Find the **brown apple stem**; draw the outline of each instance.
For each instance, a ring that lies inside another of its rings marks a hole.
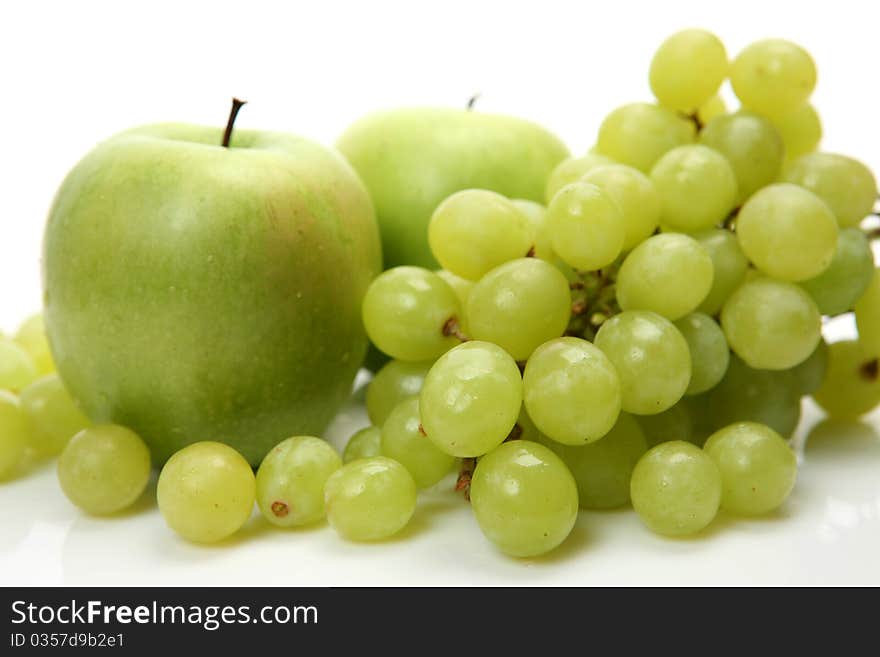
[[[232,105],[223,137],[222,145],[225,149],[229,147],[235,121],[242,106],[248,102],[234,98],[232,100]]]
[[[473,111],[477,100],[481,97],[481,93],[477,92],[469,98],[466,107],[466,111]]]

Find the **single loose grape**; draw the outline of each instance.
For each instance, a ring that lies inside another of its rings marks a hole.
[[[91,424],[89,420],[76,404],[57,374],[50,374],[35,381],[21,392],[21,407],[30,421],[33,445],[37,451],[43,455],[55,455],[60,453],[71,438]]]
[[[523,377],[523,396],[528,415],[541,432],[557,442],[573,445],[583,445],[597,440],[609,432],[617,420],[621,403],[621,390],[619,377],[612,363],[600,349],[585,340],[573,337],[562,337],[547,342],[539,347],[528,361]]]
[[[534,242],[532,251],[532,255],[543,260],[551,261],[554,257],[550,236],[547,228],[546,213],[546,206],[533,201],[522,199],[513,199],[512,202],[528,219],[531,225],[534,236]]]
[[[492,191],[471,189],[458,192],[444,200],[433,213],[428,228],[429,245],[435,257],[445,269],[468,280],[477,280],[490,270],[506,261],[525,256],[533,246],[534,236],[530,220],[508,199]]]
[[[727,113],[727,107],[723,99],[719,94],[715,94],[699,108],[696,113],[700,125],[704,126],[717,116]]]
[[[789,183],[777,183],[766,187],[755,193],[743,206],[736,218],[736,231],[742,251],[758,269],[773,277],[789,281],[803,281],[817,276],[829,267],[834,256],[838,238],[838,226],[829,208],[819,197],[807,190]]]
[[[877,183],[873,174],[864,164],[852,158],[832,153],[815,152],[806,154],[794,160],[785,170],[782,177],[784,181],[802,186],[815,194],[829,206],[841,227],[855,227],[871,212],[878,195]]]
[[[612,263],[620,253],[624,243],[625,231],[620,208],[611,198],[596,185],[578,181],[565,186],[554,197],[547,210],[547,228],[550,233],[553,251],[569,266],[582,270],[595,270]]]
[[[672,441],[658,445],[647,452],[635,466],[631,481],[631,496],[633,505],[643,523],[655,533],[670,536],[684,536],[694,534],[706,527],[714,519],[720,504],[722,484],[718,468],[709,456],[701,449],[690,443],[679,441]]]
[[[633,103],[619,107],[606,116],[599,129],[597,144],[600,153],[614,160],[648,173],[660,157],[671,149],[694,141],[695,129],[693,122],[666,108],[648,103]]]
[[[187,540],[200,543],[213,543],[228,537],[238,531],[250,517],[255,502],[256,488],[255,476],[248,462],[237,451],[225,444],[209,441],[203,441],[186,446],[171,457],[161,470],[158,481],[157,496],[159,509],[170,528]]]
[[[694,423],[683,399],[663,412],[657,414],[633,416],[640,425],[648,447],[652,447],[662,443],[674,440],[679,440],[691,442],[694,435]]]
[[[854,340],[848,340],[833,343],[829,346],[828,369],[822,384],[813,396],[816,401],[831,417],[839,419],[854,419],[876,408],[880,401],[880,362],[875,352],[868,351],[863,344]]]
[[[781,506],[793,488],[797,473],[796,455],[781,436],[766,425],[750,422],[740,422],[728,426],[714,433],[705,444],[704,449],[720,471],[722,484],[721,507],[734,514],[746,516],[755,516],[767,513]]]
[[[464,308],[471,290],[474,286],[474,282],[463,278],[446,270],[441,269],[433,272],[439,277],[445,281],[452,289],[456,295],[462,308]]]
[[[723,44],[717,36],[705,30],[697,29],[687,29],[678,32],[667,38],[656,51],[651,61],[649,77],[651,89],[661,105],[670,109],[685,112],[693,111],[713,97],[727,76],[728,66],[727,54]]]
[[[837,315],[849,311],[864,294],[870,284],[874,271],[874,262],[870,244],[864,232],[857,228],[844,228],[839,232],[836,250],[829,266],[817,276],[799,283],[815,301],[820,312],[825,315]]]
[[[650,171],[650,177],[661,198],[661,221],[665,224],[684,231],[697,231],[712,227],[722,222],[734,207],[738,192],[737,181],[730,163],[720,152],[701,144],[689,144],[671,149],[658,160]]]
[[[700,142],[722,154],[730,164],[737,183],[736,203],[740,204],[759,189],[775,181],[781,172],[785,154],[783,139],[772,123],[766,119],[752,112],[742,110],[734,113],[718,116],[707,124],[700,133]]]
[[[420,396],[420,412],[423,428],[432,442],[441,450],[455,457],[475,457],[483,455],[504,441],[516,422],[522,403],[522,377],[514,359],[497,345],[480,341],[471,341],[460,345],[443,355],[428,372]]]
[[[0,389],[0,479],[6,478],[13,473],[23,459],[30,441],[28,421],[20,406],[18,399],[12,393]]]
[[[705,427],[710,433],[730,424],[741,421],[757,422],[768,425],[781,435],[789,438],[794,432],[800,419],[800,399],[804,382],[798,380],[791,370],[774,371],[751,368],[733,354],[725,375],[721,382],[704,396],[702,403],[707,412]]]
[[[545,200],[548,206],[559,190],[569,184],[577,181],[585,174],[596,167],[615,163],[614,160],[598,153],[588,153],[582,157],[566,159],[559,163],[551,173],[547,181],[545,195]]]
[[[494,343],[503,348],[516,360],[526,360],[539,345],[562,334],[567,327],[571,314],[571,294],[568,281],[554,265],[536,258],[521,258],[503,264],[487,273],[473,288],[465,310],[470,334],[475,339]]]
[[[418,488],[427,488],[437,483],[450,472],[455,461],[454,457],[442,451],[430,441],[422,431],[418,398],[410,398],[399,403],[388,417],[381,430],[380,446],[381,454],[401,463],[410,472]]]
[[[618,374],[621,384],[621,406],[624,411],[637,414],[652,414],[661,412],[671,407],[682,397],[688,387],[691,375],[691,363],[688,345],[684,338],[670,321],[655,313],[647,311],[625,311],[604,322],[597,333],[594,343],[610,360]]]
[[[713,278],[713,265],[710,256],[696,240],[686,235],[675,233],[666,233],[650,237],[639,245],[627,256],[619,270],[617,280],[617,299],[622,310],[650,310],[672,320],[676,320],[693,311],[702,303],[711,289]]]
[[[87,428],[76,434],[66,445],[58,460],[57,473],[62,490],[71,502],[89,514],[104,515],[115,513],[131,506],[145,490],[151,473],[151,460],[149,448],[137,434],[127,428],[116,425],[100,425]]]
[[[823,383],[828,368],[829,350],[828,343],[821,338],[816,348],[808,358],[798,365],[788,371],[793,378],[794,385],[799,395],[809,395],[816,391]]]
[[[575,480],[562,460],[548,448],[540,444],[524,440],[514,440],[499,446],[477,462],[470,488],[470,501],[479,526],[488,539],[506,554],[518,557],[540,556],[558,546],[569,535],[577,518],[578,504],[578,490]]]
[[[752,43],[740,52],[731,64],[730,77],[733,90],[744,106],[770,117],[780,117],[791,113],[806,103],[816,84],[817,75],[815,65],[809,54],[799,46],[783,39],[766,39]]]
[[[791,368],[805,360],[814,350],[820,339],[821,316],[811,297],[801,288],[794,284],[763,277],[759,277],[741,285],[724,305],[721,315],[721,324],[731,349],[753,368],[778,370]]]
[[[330,476],[325,487],[325,505],[329,523],[344,538],[355,541],[374,541],[388,538],[399,532],[407,525],[415,510],[417,497],[417,489],[413,478],[403,465],[383,455],[370,458],[357,460],[345,465]]]
[[[745,278],[749,265],[748,260],[743,253],[735,234],[728,230],[722,229],[712,229],[692,235],[694,239],[704,248],[712,261],[713,269],[712,287],[698,308],[699,311],[709,315],[716,315],[724,303]]]
[[[609,509],[626,505],[630,499],[630,479],[635,465],[648,448],[643,431],[632,415],[622,413],[613,427],[601,440],[585,445],[575,446],[563,445],[549,440],[545,444],[559,456],[570,470],[576,482],[580,507],[587,509]]]
[[[623,251],[629,251],[653,234],[659,223],[661,211],[661,201],[660,196],[650,178],[637,169],[625,165],[611,164],[593,168],[579,180],[596,185],[612,199],[620,209],[624,228]]]
[[[865,350],[872,355],[880,355],[880,267],[873,272],[871,280],[867,288],[856,303],[854,307],[859,339]]]
[[[343,452],[342,460],[345,465],[355,460],[381,455],[381,429],[375,426],[371,426],[360,430],[350,437]]]
[[[394,358],[407,361],[420,361],[434,359],[459,342],[449,334],[448,329],[461,315],[461,306],[455,293],[449,285],[434,273],[418,267],[401,266],[387,270],[374,279],[367,290],[362,307],[362,316],[366,331],[372,342],[382,351]]]
[[[822,127],[821,120],[815,108],[810,104],[805,104],[792,112],[783,116],[774,118],[773,122],[783,140],[785,148],[785,155],[788,160],[793,160],[805,154],[815,151],[822,137]]]
[[[0,389],[17,392],[25,388],[38,377],[37,369],[25,350],[18,344],[5,336],[0,336]]]
[[[55,366],[46,336],[43,318],[40,313],[32,316],[21,324],[14,337],[14,341],[26,351],[40,376],[55,372]]]
[[[368,385],[366,392],[366,407],[369,419],[374,426],[381,427],[390,413],[397,404],[409,397],[417,396],[421,390],[425,376],[433,364],[433,361],[410,362],[402,361],[391,361],[378,371]]]
[[[295,436],[282,441],[266,454],[256,474],[256,501],[263,515],[271,524],[281,527],[296,527],[313,523],[325,517],[324,498],[324,487],[329,477],[343,465],[337,451],[323,439],[310,436]]]
[[[687,342],[690,351],[692,374],[686,394],[699,394],[712,388],[720,382],[728,368],[730,351],[722,329],[714,319],[702,313],[694,312],[677,321],[675,325]]]

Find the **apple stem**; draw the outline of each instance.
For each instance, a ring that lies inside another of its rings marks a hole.
[[[469,98],[466,107],[466,111],[473,111],[476,103],[479,98],[480,98],[481,94],[479,91]]]
[[[235,121],[242,106],[248,102],[234,98],[232,99],[232,104],[225,131],[223,137],[222,146],[225,148],[229,148],[230,142]]]

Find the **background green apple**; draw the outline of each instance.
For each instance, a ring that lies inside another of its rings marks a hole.
[[[385,268],[408,263],[433,268],[438,266],[428,247],[427,225],[431,215],[439,203],[454,192],[470,188],[488,189],[512,198],[527,199],[543,203],[546,179],[556,164],[569,155],[568,150],[558,138],[536,124],[514,117],[446,108],[405,108],[370,114],[352,125],[340,138],[337,145],[365,181],[375,205],[381,229]]]
[[[368,345],[360,321],[361,296],[381,265],[379,235],[371,202],[362,182],[340,155],[307,140],[277,133],[234,131],[230,148],[221,147],[221,129],[165,123],[136,129],[105,141],[83,159],[66,178],[50,212],[44,240],[44,300],[48,336],[59,371],[69,389],[94,421],[112,421],[132,428],[146,439],[158,464],[186,444],[207,439],[230,443],[255,465],[274,444],[294,434],[320,434],[347,396]]]

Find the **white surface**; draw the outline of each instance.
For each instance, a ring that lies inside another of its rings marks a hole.
[[[875,116],[879,91],[870,74],[876,58],[877,4],[870,2],[799,3],[617,2],[369,2],[266,3],[262,2],[84,2],[5,3],[0,11],[0,104],[2,207],[0,214],[0,327],[8,331],[39,306],[39,245],[44,217],[63,175],[95,142],[131,125],[165,119],[222,124],[232,94],[249,99],[238,126],[287,130],[331,143],[346,125],[369,109],[404,104],[462,105],[473,92],[482,91],[478,109],[519,114],[548,125],[578,153],[590,146],[601,118],[618,103],[648,99],[647,66],[654,48],[671,32],[691,24],[716,30],[732,54],[751,40],[779,35],[806,45],[819,63],[819,85],[814,98],[825,122],[825,148],[852,154],[880,171],[880,137]],[[720,521],[700,540],[668,541],[644,531],[632,512],[584,513],[570,541],[550,558],[526,563],[503,558],[486,543],[460,500],[448,493],[425,494],[416,520],[403,537],[387,544],[365,546],[343,543],[325,526],[302,532],[272,532],[256,517],[243,535],[231,544],[206,549],[184,544],[166,530],[157,512],[147,504],[122,519],[96,520],[78,514],[62,496],[50,467],[0,486],[0,584],[333,584],[880,583],[877,549],[880,544],[880,418],[866,424],[823,428],[806,453],[795,494],[778,518],[756,521]],[[338,440],[364,422],[356,405],[341,416],[332,433]]]

